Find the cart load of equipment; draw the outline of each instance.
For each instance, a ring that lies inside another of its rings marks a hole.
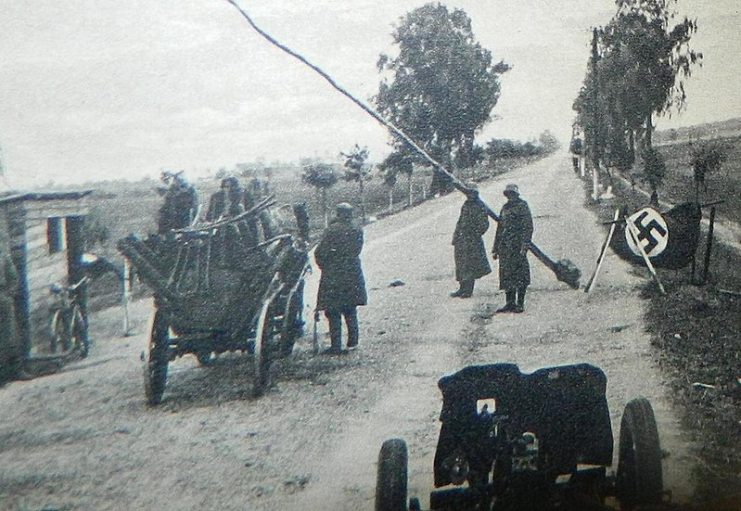
[[[172,230],[164,236],[151,236],[143,241],[132,234],[118,242],[118,248],[130,261],[141,280],[154,290],[159,306],[168,310],[173,318],[175,330],[203,329],[231,331],[244,326],[244,317],[253,317],[269,284],[276,272],[285,285],[291,285],[299,276],[308,259],[303,233],[293,233],[278,226],[268,208],[274,204],[272,197],[268,197],[253,208],[237,216],[184,229]],[[298,220],[302,208],[294,208]]]

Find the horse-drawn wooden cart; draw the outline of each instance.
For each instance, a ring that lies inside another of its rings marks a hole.
[[[253,355],[253,394],[260,395],[269,383],[271,361],[289,355],[302,328],[303,282],[309,266],[307,247],[308,222],[303,205],[293,206],[293,212],[298,228],[292,231],[276,227],[270,208],[275,203],[270,196],[250,210],[239,215],[184,229],[172,230],[164,236],[153,236],[143,241],[132,235],[119,241],[118,248],[129,260],[142,280],[154,290],[154,312],[151,320],[148,352],[145,363],[145,389],[148,402],[153,405],[160,403],[166,384],[169,361],[186,354],[194,354],[202,365],[209,362],[212,355],[229,351],[245,351]]]

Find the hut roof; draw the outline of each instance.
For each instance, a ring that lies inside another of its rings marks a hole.
[[[78,191],[59,191],[37,192],[10,192],[4,195],[0,195],[0,205],[7,203],[21,201],[37,201],[60,200],[78,200],[92,193],[94,190],[82,190]]]

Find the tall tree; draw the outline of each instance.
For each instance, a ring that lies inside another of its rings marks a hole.
[[[455,159],[468,167],[474,158],[474,136],[491,118],[491,113],[500,95],[499,76],[511,67],[502,61],[493,64],[491,52],[477,43],[471,28],[471,20],[462,9],[451,10],[439,3],[429,3],[410,12],[402,18],[392,34],[394,43],[398,48],[398,54],[393,57],[382,53],[377,64],[382,76],[378,94],[373,98],[378,110],[446,167]],[[394,152],[422,163],[418,156],[404,142],[393,140]]]
[[[692,166],[695,185],[695,199],[699,204],[701,197],[701,192],[707,192],[707,187],[706,176],[719,170],[728,157],[728,148],[722,143],[715,141],[703,141],[696,145],[690,144],[690,162]]]
[[[616,54],[623,62],[613,77],[624,83],[621,104],[626,122],[635,129],[642,119],[644,131],[644,143],[647,148],[652,148],[653,116],[669,112],[673,109],[680,110],[685,106],[687,97],[684,86],[685,80],[691,76],[692,68],[702,62],[702,54],[690,48],[690,40],[697,30],[697,22],[684,17],[680,22],[673,24],[678,15],[676,8],[677,0],[616,0],[617,12],[604,31],[603,42],[606,52]]]
[[[312,163],[304,167],[302,175],[302,181],[303,181],[316,189],[320,196],[321,209],[325,227],[327,227],[329,222],[328,216],[327,197],[328,189],[335,185],[338,181],[338,177],[333,166],[329,164],[316,162],[318,163]]]
[[[590,161],[595,172],[599,170],[600,162],[603,158],[605,143],[607,137],[605,130],[606,125],[603,121],[604,111],[603,91],[600,86],[600,69],[601,57],[599,45],[599,30],[594,28],[591,46],[591,50],[583,85],[574,103],[573,108],[577,113],[577,123],[583,127],[586,147],[586,154]]]
[[[393,195],[394,189],[397,179],[397,173],[392,168],[381,169],[379,165],[379,172],[382,179],[384,185],[387,189],[388,197],[388,210],[391,211],[393,210]]]
[[[583,88],[574,104],[579,123],[585,127],[586,144],[593,161],[601,160],[624,171],[630,169],[635,160],[637,140],[643,152],[652,148],[653,116],[682,109],[686,101],[684,83],[697,63],[701,65],[702,54],[690,48],[690,40],[697,29],[697,22],[685,18],[677,23],[676,0],[615,0],[617,12],[604,28],[595,29],[592,53]]]
[[[359,188],[359,198],[362,223],[365,223],[366,217],[365,205],[364,186],[365,182],[371,179],[372,176],[367,161],[369,154],[367,147],[361,147],[356,143],[353,148],[347,153],[340,153],[345,159],[344,165],[345,169],[344,179],[347,181],[356,182]]]
[[[550,154],[556,151],[560,148],[560,143],[553,133],[549,130],[545,130],[539,135],[538,142],[542,152],[546,154]]]
[[[412,180],[414,168],[413,156],[406,152],[394,151],[388,155],[384,161],[379,166],[379,170],[386,174],[385,181],[395,184],[396,180],[396,176],[400,173],[405,174],[407,178],[407,206],[413,205],[412,187]],[[392,174],[395,177],[391,178]]]

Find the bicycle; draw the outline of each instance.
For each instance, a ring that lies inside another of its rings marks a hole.
[[[56,354],[60,347],[62,356],[78,353],[82,359],[88,356],[89,350],[88,325],[79,303],[81,287],[87,284],[90,279],[86,276],[76,283],[69,286],[64,286],[58,283],[50,285],[50,293],[55,296],[56,300],[51,307],[52,314],[50,319],[49,328],[51,353]]]

